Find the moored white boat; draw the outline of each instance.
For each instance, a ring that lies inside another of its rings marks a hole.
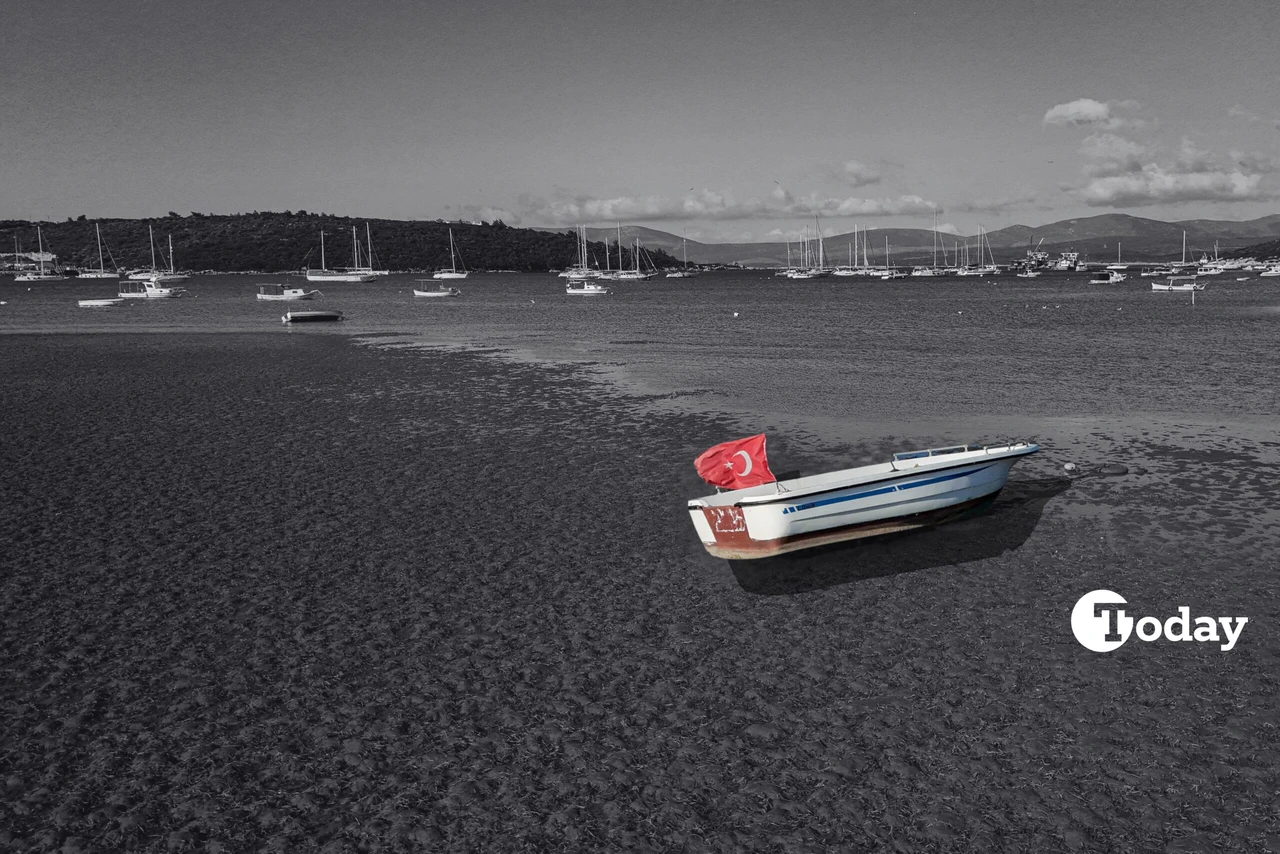
[[[1089,281],[1090,284],[1115,284],[1127,280],[1127,275],[1116,271],[1109,267],[1108,268],[1094,272]]]
[[[461,295],[459,289],[442,284],[432,287],[426,287],[430,284],[430,280],[416,280],[423,286],[413,288],[414,297],[452,297]]]
[[[121,305],[125,303],[125,298],[116,298],[88,299],[82,299],[78,300],[78,307],[109,307]]]
[[[1170,276],[1166,283],[1153,282],[1151,287],[1153,291],[1176,291],[1181,292],[1200,291],[1205,289],[1205,283],[1198,282],[1195,276]]]
[[[132,281],[121,282],[118,297],[124,299],[166,299],[183,297],[187,292],[185,288],[173,286],[162,281],[157,277],[142,282]]]
[[[319,290],[313,289],[309,291],[301,287],[293,287],[282,284],[262,284],[259,288],[256,298],[261,301],[287,301],[310,300],[323,295]]]
[[[606,295],[612,292],[609,288],[597,282],[588,280],[571,280],[566,287],[566,293],[569,295]]]
[[[353,267],[349,269],[329,270],[325,266],[324,231],[320,232],[321,258],[321,269],[313,270],[308,268],[304,272],[307,280],[313,282],[356,282],[363,283],[372,281],[379,275],[370,267],[361,267],[359,263],[359,249],[355,226],[352,230],[353,248]]]
[[[433,275],[433,279],[465,279],[468,274],[464,264],[463,269],[459,270],[457,264],[460,257],[456,251],[451,227],[449,230],[449,238],[451,259],[451,263],[449,268],[436,271]],[[430,294],[420,293],[415,289],[415,294],[421,296],[435,295],[434,293]]]
[[[66,276],[56,270],[56,259],[55,263],[55,270],[51,272],[45,270],[44,262],[45,254],[43,248],[41,228],[37,226],[39,252],[37,257],[39,265],[38,271],[19,272],[15,277],[14,282],[46,282],[66,280]],[[15,249],[15,263],[17,258],[17,253]]]
[[[966,445],[894,454],[889,462],[764,484],[689,500],[688,511],[703,546],[714,556],[729,559],[760,558],[847,540],[913,529],[942,522],[993,498],[1004,487],[1010,468],[1020,458],[1037,452],[1039,447],[1026,441],[1008,444],[983,446]]]

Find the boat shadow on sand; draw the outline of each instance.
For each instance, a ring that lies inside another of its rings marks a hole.
[[[955,565],[994,557],[1020,547],[1034,531],[1048,502],[1072,486],[1068,477],[1025,481],[1010,481],[994,500],[969,510],[958,518],[933,527],[853,541],[756,560],[728,560],[739,585],[747,592],[762,595],[793,595],[886,576]]]

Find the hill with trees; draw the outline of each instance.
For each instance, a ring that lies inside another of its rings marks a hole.
[[[510,227],[500,221],[481,223],[361,219],[300,211],[221,215],[194,213],[155,218],[88,220],[85,216],[61,222],[0,221],[0,251],[11,252],[17,238],[23,252],[34,252],[37,247],[36,225],[40,226],[46,251],[56,255],[61,266],[97,268],[98,260],[94,225],[100,226],[108,268],[150,268],[152,254],[147,227],[154,232],[157,266],[168,267],[168,241],[171,236],[176,269],[230,272],[278,272],[320,267],[320,232],[325,232],[325,262],[329,268],[352,266],[352,228],[365,256],[366,226],[371,237],[375,268],[397,271],[428,271],[450,266],[449,229],[462,263],[470,270],[546,271],[563,269],[577,261],[577,241],[573,235]],[[653,262],[659,267],[679,267],[680,261],[657,249],[649,249]],[[590,251],[603,266],[605,255],[604,243],[590,243]]]

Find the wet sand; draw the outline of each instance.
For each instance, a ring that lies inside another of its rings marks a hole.
[[[1153,425],[1137,443],[1081,427],[1049,437],[1046,454],[1022,464],[991,511],[944,527],[765,562],[715,561],[697,544],[682,501],[703,492],[690,460],[744,426],[727,416],[666,411],[562,368],[508,362],[477,353],[365,347],[333,334],[0,336],[0,503],[4,548],[0,597],[0,847],[13,851],[748,850],[1261,850],[1280,847],[1275,499],[1280,476],[1275,446],[1194,425]],[[1089,654],[1071,635],[1069,612],[1080,595],[1099,586],[1122,592],[1140,614],[1249,615],[1239,646],[1131,642],[1110,655]],[[1119,449],[1140,459],[1128,476],[1067,478],[1061,455],[1105,461]],[[831,460],[784,435],[770,443],[775,469],[817,469]],[[830,456],[857,458],[868,449],[844,446]]]

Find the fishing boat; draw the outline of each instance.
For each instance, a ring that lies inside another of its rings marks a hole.
[[[110,307],[122,305],[126,302],[124,298],[103,298],[99,299],[82,299],[78,300],[78,307]]]
[[[587,280],[571,280],[566,286],[566,293],[569,295],[582,295],[586,296],[597,295],[607,295],[612,291],[606,286],[595,281]]]
[[[78,278],[85,279],[118,279],[120,274],[118,270],[106,271],[104,261],[103,252],[103,248],[99,225],[95,223],[95,229],[99,258],[99,268],[96,272],[92,270],[80,272]]]
[[[1153,282],[1151,286],[1153,291],[1175,291],[1179,292],[1200,291],[1205,290],[1205,283],[1199,282],[1195,276],[1169,276],[1167,283]]]
[[[293,287],[283,284],[264,284],[259,286],[256,298],[260,301],[287,301],[310,300],[323,295],[319,290],[315,289],[309,291],[301,287]]]
[[[335,310],[316,310],[314,311],[297,311],[289,312],[282,316],[282,323],[286,324],[306,322],[334,322],[343,320],[343,312]]]
[[[46,282],[66,280],[66,276],[55,270],[48,273],[45,269],[45,254],[43,248],[41,228],[37,225],[38,243],[39,249],[37,257],[39,267],[38,271],[30,271],[18,273],[15,277],[14,282]],[[15,250],[15,264],[17,254]]]
[[[325,267],[324,231],[320,231],[321,268],[316,270],[308,269],[304,270],[307,281],[316,282],[370,282],[378,275],[369,267],[360,267],[358,241],[354,225],[352,229],[353,251],[353,267],[346,269],[330,270]]]
[[[449,268],[436,271],[433,275],[433,279],[465,279],[468,274],[464,264],[460,271],[457,267],[459,256],[456,251],[451,227],[449,230],[449,239],[451,263]],[[420,295],[429,295],[427,294],[417,294]]]
[[[1013,463],[1039,450],[1038,445],[1021,441],[994,445],[966,445],[896,453],[889,462],[755,485],[689,500],[687,507],[696,532],[709,554],[726,559],[754,559],[855,539],[914,529],[946,521],[991,500],[1003,488]],[[728,464],[746,469],[735,474],[746,475],[752,471],[750,455],[738,450]]]
[[[442,284],[428,288],[431,280],[417,280],[422,287],[414,287],[413,292],[415,297],[455,297],[460,295],[459,289]]]
[[[1095,271],[1092,275],[1089,281],[1090,284],[1115,284],[1126,280],[1128,275],[1118,272],[1110,267],[1106,269]]]
[[[186,288],[174,286],[170,283],[161,281],[158,277],[143,281],[128,280],[120,283],[118,297],[122,299],[166,299],[179,298],[187,294]]]

